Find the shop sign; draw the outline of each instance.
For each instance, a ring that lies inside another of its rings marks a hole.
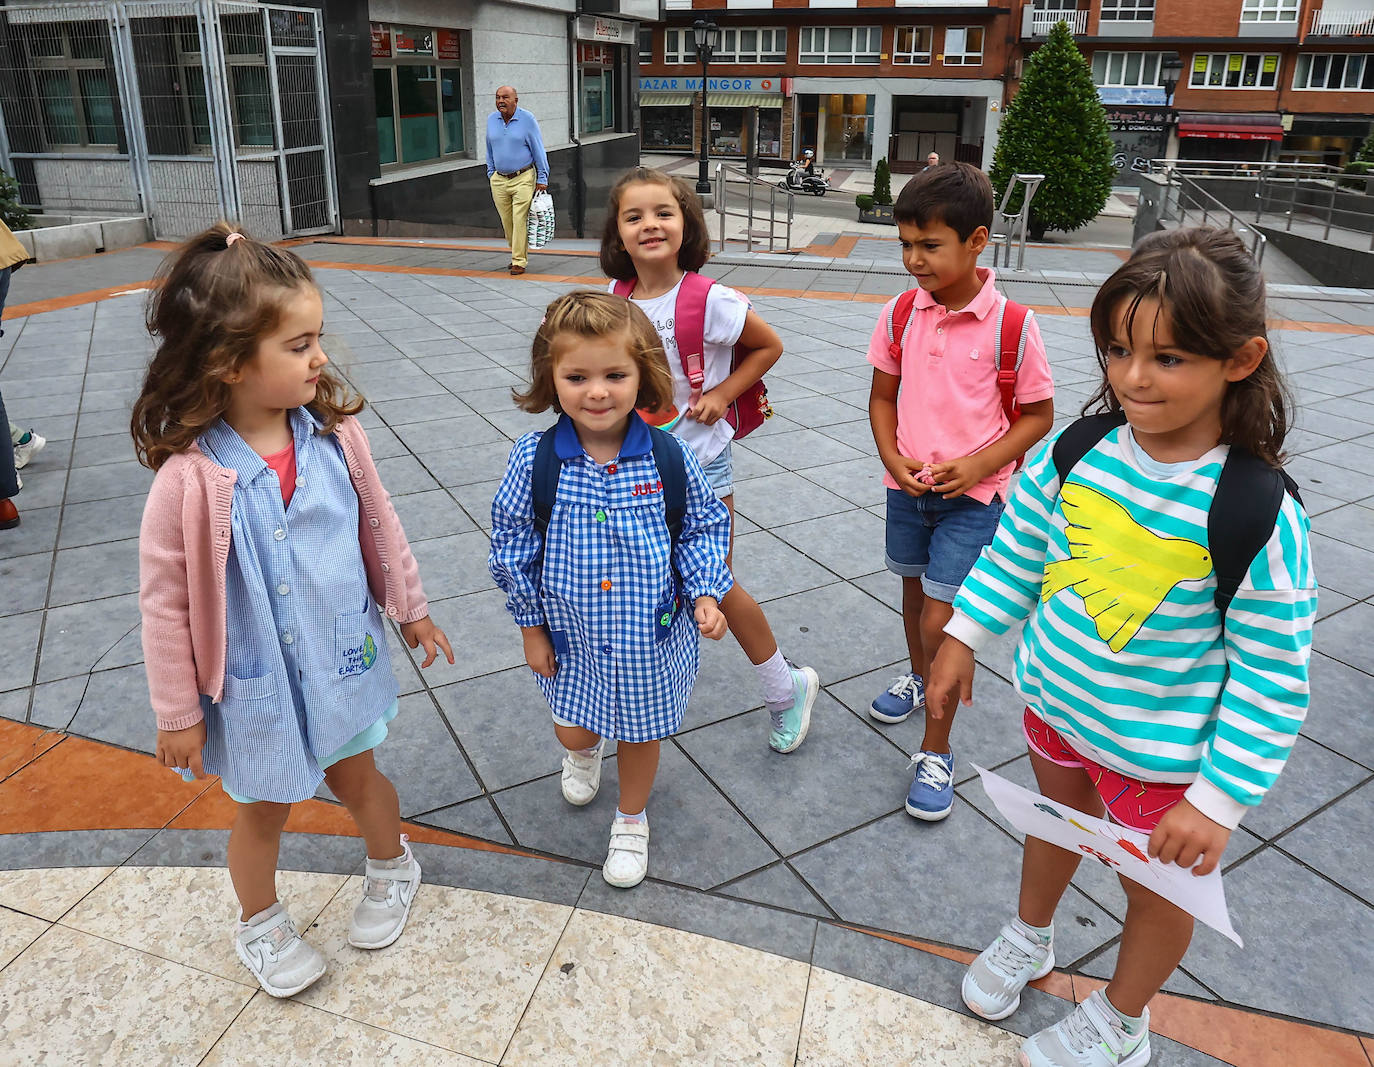
[[[1163,87],[1098,87],[1098,95],[1103,105],[1166,105],[1168,102]]]
[[[449,60],[461,60],[459,32],[453,30],[440,29],[436,31],[437,58]]]
[[[390,28],[384,24],[371,23],[371,58],[388,58],[392,56]]]
[[[1144,132],[1159,133],[1165,130],[1171,118],[1171,111],[1160,108],[1116,108],[1110,107],[1105,109],[1109,129],[1113,131],[1130,132]]]
[[[756,77],[711,77],[707,81],[708,92],[721,91],[743,91],[781,93],[783,80],[781,75]],[[639,91],[700,91],[702,78],[697,77],[643,77],[639,79]]]
[[[619,44],[632,43],[637,39],[635,24],[630,22],[585,15],[577,17],[576,32],[579,39]]]
[[[416,27],[403,27],[399,26],[394,28],[395,50],[397,55],[419,55],[430,56],[434,54],[433,34],[430,30]]]
[[[1167,132],[1173,117],[1172,110],[1164,108],[1107,107],[1106,116],[1114,148],[1113,164],[1119,175],[1149,171],[1150,160],[1163,157],[1167,141]]]

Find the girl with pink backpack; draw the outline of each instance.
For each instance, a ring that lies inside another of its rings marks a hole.
[[[708,258],[707,228],[700,202],[686,183],[659,170],[640,167],[623,174],[611,191],[600,253],[601,267],[612,280],[608,290],[628,298],[646,313],[660,337],[673,378],[674,412],[667,421],[651,416],[653,422],[676,433],[697,457],[716,495],[730,511],[733,534],[734,498],[731,442],[748,434],[772,414],[762,377],[782,355],[782,340],[739,293],[697,273]],[[805,738],[820,684],[814,668],[794,666],[784,658],[759,603],[737,582],[719,605],[731,631],[757,671],[771,722],[769,746],[781,753],[793,752]]]

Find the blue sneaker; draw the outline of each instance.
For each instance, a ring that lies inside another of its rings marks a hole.
[[[924,707],[924,685],[922,677],[912,673],[899,676],[885,692],[876,697],[870,707],[869,713],[872,718],[885,723],[894,724],[901,723],[915,711]]]
[[[772,749],[783,754],[790,753],[800,746],[808,732],[812,709],[820,688],[818,674],[812,667],[793,667],[789,662],[793,684],[793,699],[791,703],[777,708],[769,707],[772,724],[768,742]]]
[[[909,790],[905,806],[907,812],[914,817],[926,821],[940,821],[947,817],[951,811],[954,792],[952,774],[954,761],[952,754],[940,754],[923,751],[911,756],[911,765],[917,769],[915,777]]]

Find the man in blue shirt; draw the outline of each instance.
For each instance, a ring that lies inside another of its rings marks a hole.
[[[486,128],[486,164],[493,197],[512,256],[509,271],[511,275],[524,274],[527,263],[527,228],[530,203],[536,191],[547,189],[549,166],[538,123],[529,111],[518,106],[518,94],[512,86],[500,86],[495,93],[496,111],[488,116]]]

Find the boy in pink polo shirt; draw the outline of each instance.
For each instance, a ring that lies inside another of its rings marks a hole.
[[[1006,298],[996,290],[993,270],[976,266],[988,242],[994,207],[988,176],[970,164],[960,163],[929,169],[907,182],[894,207],[904,267],[920,284],[898,361],[890,354],[888,324],[895,298],[880,313],[867,356],[874,368],[869,413],[887,485],[886,563],[903,582],[902,610],[911,668],[871,703],[870,716],[885,723],[899,723],[924,705],[924,677],[937,652],[958,589],[997,527],[1017,459],[1049,432],[1053,422],[1052,381],[1037,323],[1032,317],[1014,391],[1022,414],[1014,423],[1007,419],[997,381],[999,356],[998,313]],[[909,815],[930,822],[947,817],[953,801],[953,759],[949,740],[953,714],[937,719],[926,716],[924,738],[912,761],[916,773],[905,804]]]

